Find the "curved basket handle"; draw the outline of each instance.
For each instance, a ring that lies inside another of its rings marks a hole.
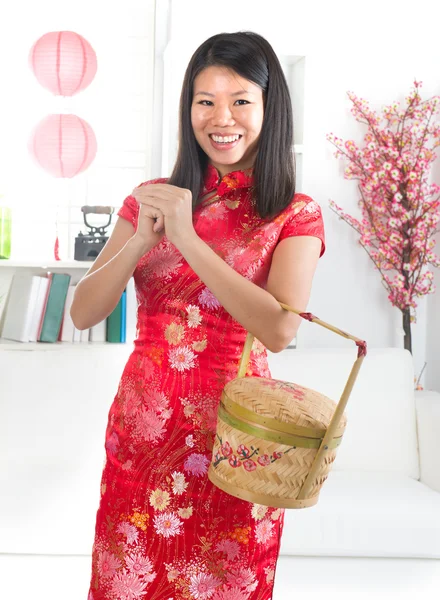
[[[367,353],[367,343],[321,320],[312,314],[299,311],[283,303],[279,302],[280,306],[284,309],[298,315],[304,319],[317,324],[347,339],[354,341],[358,349],[357,357],[350,373],[349,377],[328,427],[317,453],[313,464],[296,499],[302,499],[307,498],[311,490],[316,475],[324,458],[325,453],[329,450],[329,443],[333,440],[334,434],[338,428],[358,374],[363,361]],[[250,355],[254,339],[254,335],[248,332],[239,365],[238,378],[244,377],[249,363]]]

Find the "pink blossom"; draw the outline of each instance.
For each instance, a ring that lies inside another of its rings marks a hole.
[[[98,571],[100,576],[104,578],[109,578],[114,576],[116,572],[121,566],[119,559],[111,553],[107,551],[104,551],[98,555]]]
[[[144,577],[144,580],[150,582],[154,580],[156,576],[156,572],[153,572],[153,567],[152,563],[150,559],[144,556],[139,552],[133,552],[127,555],[126,560],[126,564],[129,571],[138,575]]]
[[[245,590],[248,592],[254,591],[257,586],[256,576],[254,572],[249,568],[236,568],[227,573],[227,582],[230,586],[240,588]]]
[[[163,392],[157,390],[151,389],[147,389],[144,393],[143,401],[147,408],[154,410],[160,414],[164,412],[169,406],[169,400]]]
[[[268,466],[270,463],[271,465],[271,460],[269,456],[270,455],[265,454],[257,458],[259,464],[262,466]]]
[[[135,526],[127,522],[123,522],[118,525],[117,530],[121,534],[126,536],[126,543],[131,544],[136,542],[138,538],[138,532]]]
[[[134,573],[123,570],[121,573],[117,573],[111,584],[111,595],[119,600],[137,600],[143,596],[147,586],[148,582],[141,579]]]
[[[175,369],[180,372],[192,369],[195,365],[195,360],[196,356],[189,346],[181,346],[169,350],[169,360],[171,368]]]
[[[366,101],[349,92],[348,96],[352,102],[352,113],[359,122],[368,125],[362,148],[351,140],[345,141],[330,133],[327,138],[336,148],[336,157],[348,160],[345,177],[358,180],[361,194],[360,204],[362,215],[361,221],[352,217],[332,201],[330,207],[360,235],[359,241],[370,257],[379,272],[392,304],[415,319],[416,298],[434,292],[429,266],[440,267],[440,259],[432,252],[435,242],[433,238],[440,219],[440,186],[429,182],[430,166],[436,158],[436,149],[440,144],[440,125],[432,119],[439,112],[440,97],[436,96],[423,102],[419,92],[422,83],[415,81],[414,88],[406,99],[406,107],[402,108],[396,102],[384,108],[382,117],[373,112]],[[392,276],[390,272],[403,277]]]
[[[113,432],[106,441],[105,446],[109,453],[113,455],[115,455],[118,449],[120,441],[116,432]]]
[[[159,278],[170,279],[182,265],[182,257],[171,243],[166,243],[154,248],[149,255],[146,265],[146,272],[147,276],[153,276]]]
[[[243,466],[246,471],[251,472],[255,470],[257,466],[255,462],[253,460],[249,459],[243,461]]]
[[[234,561],[237,557],[239,555],[240,549],[239,543],[233,540],[226,539],[220,541],[215,548],[217,551],[226,553],[228,561]]]
[[[237,453],[243,457],[245,458],[249,457],[250,453],[250,451],[247,447],[242,444],[240,444],[237,449]]]
[[[155,411],[142,409],[136,421],[136,427],[135,425],[136,434],[143,440],[149,442],[154,445],[158,443],[163,437],[165,433],[165,419],[159,415]]]
[[[215,309],[220,308],[221,304],[208,288],[204,288],[198,297],[199,303],[204,307],[210,309]]]
[[[202,572],[198,574],[191,576],[189,590],[193,598],[199,600],[203,600],[208,599],[212,597],[214,593],[216,588],[220,585],[220,581],[212,575],[207,573]]]
[[[274,525],[275,524],[267,519],[264,519],[256,525],[255,532],[257,541],[261,544],[265,544],[273,535]]]
[[[210,461],[205,455],[197,453],[192,453],[185,461],[184,466],[184,470],[188,472],[197,477],[202,477],[207,473]]]
[[[229,588],[218,591],[216,593],[211,600],[248,600],[250,596],[249,595],[250,593],[235,587]]]
[[[242,463],[239,460],[235,455],[231,455],[233,456],[230,456],[228,461],[230,465],[231,466],[235,468],[240,467]]]
[[[221,449],[223,456],[228,457],[233,453],[233,451],[229,443],[227,441],[222,444]]]
[[[173,513],[169,512],[164,513],[160,513],[155,515],[154,520],[154,525],[156,532],[166,538],[173,537],[181,533],[181,528],[183,525],[182,521]]]

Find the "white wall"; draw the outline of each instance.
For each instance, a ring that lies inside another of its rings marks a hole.
[[[123,4],[116,0],[105,2],[98,0],[39,0],[10,2],[0,21],[0,70],[1,92],[0,131],[0,194],[5,193],[4,201],[13,207],[13,255],[15,259],[53,258],[56,205],[59,206],[61,258],[68,259],[67,221],[69,217],[67,207],[71,204],[72,236],[77,235],[83,223],[79,208],[85,204],[106,204],[118,207],[135,186],[151,176],[153,81],[155,0],[126,0]],[[34,165],[27,152],[27,140],[33,128],[43,117],[52,112],[73,112],[88,121],[94,130],[99,145],[96,159],[85,173],[69,180],[55,179]],[[39,85],[28,65],[28,54],[33,43],[44,33],[58,30],[75,31],[87,39],[97,53],[98,67],[95,79],[87,89],[70,99],[57,98]]]
[[[433,0],[419,0],[416,13],[402,8],[400,0],[370,1],[367,8],[345,0],[306,2],[291,0],[223,0],[221,4],[208,4],[203,0],[159,0],[156,15],[153,0],[127,0],[124,6],[116,0],[108,2],[81,0],[74,5],[65,1],[43,0],[9,4],[7,18],[0,20],[0,75],[2,83],[2,110],[0,114],[0,193],[6,190],[6,200],[14,209],[13,252],[16,258],[52,256],[56,205],[74,205],[77,223],[72,226],[73,237],[81,227],[82,218],[77,208],[86,203],[118,205],[138,182],[159,174],[161,87],[160,75],[161,53],[168,40],[181,47],[182,56],[188,56],[210,34],[249,28],[266,36],[279,54],[306,56],[303,176],[302,189],[322,204],[327,234],[327,252],[316,275],[310,309],[321,318],[367,340],[371,347],[401,345],[400,313],[391,307],[378,275],[363,249],[357,243],[356,234],[327,208],[330,197],[350,212],[357,213],[356,183],[342,179],[343,163],[333,158],[333,149],[324,136],[329,132],[360,140],[364,130],[354,122],[346,92],[351,89],[377,108],[396,99],[403,101],[415,77],[424,82],[424,97],[440,93],[439,67],[440,54]],[[46,114],[61,108],[48,92],[42,90],[27,67],[27,54],[33,42],[47,30],[68,29],[80,32],[94,46],[98,57],[98,74],[91,86],[64,106],[89,120],[98,138],[98,156],[86,174],[68,182],[54,180],[34,166],[27,155],[26,142],[32,127]],[[420,302],[418,324],[413,327],[416,374],[427,360],[432,372],[440,366],[439,293],[428,302],[431,337],[427,342],[427,302]],[[300,347],[346,345],[346,341],[305,322],[298,335]],[[154,55],[154,17],[161,14],[159,42]],[[67,231],[61,227],[62,258],[67,258]],[[67,211],[61,211],[60,218],[67,221]],[[166,22],[169,4],[172,21]],[[434,387],[440,389],[438,378]]]
[[[425,383],[427,388],[440,391],[440,269],[435,269],[435,275],[434,282],[436,286],[436,292],[429,296],[427,304],[428,309],[427,320],[428,324],[427,339],[427,362]],[[440,159],[435,164],[433,170],[434,179],[436,182],[440,181]],[[437,254],[440,254],[440,232],[436,236],[437,246]]]
[[[391,306],[379,277],[366,253],[357,243],[356,234],[329,210],[328,202],[331,198],[353,215],[358,212],[356,182],[346,181],[342,175],[344,163],[333,157],[333,147],[325,140],[326,133],[333,132],[344,139],[353,138],[360,141],[365,131],[352,117],[346,92],[350,90],[369,101],[376,110],[395,100],[403,102],[415,78],[424,82],[422,92],[425,98],[440,93],[440,49],[433,1],[421,0],[415,10],[406,10],[400,0],[374,1],[362,5],[344,0],[307,2],[294,0],[250,1],[225,0],[214,8],[208,8],[204,0],[175,0],[172,4],[171,40],[185,49],[189,44],[194,49],[209,36],[222,31],[253,30],[267,37],[278,54],[306,56],[303,176],[302,190],[317,200],[323,208],[327,237],[327,252],[319,267],[309,307],[319,317],[367,340],[371,347],[401,346],[400,312]],[[301,347],[345,345],[346,341],[318,327],[303,323],[297,340]],[[425,361],[427,319],[426,301],[422,301],[418,313],[418,323],[413,328],[413,344],[416,374],[420,371]],[[429,349],[440,352],[438,343]]]

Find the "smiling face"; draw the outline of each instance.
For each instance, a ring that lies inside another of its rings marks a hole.
[[[252,167],[255,159],[258,141],[262,126],[264,113],[263,93],[260,87],[225,67],[211,66],[201,71],[194,81],[193,100],[191,111],[191,122],[197,142],[208,157],[210,163],[217,168],[221,176],[229,172]]]

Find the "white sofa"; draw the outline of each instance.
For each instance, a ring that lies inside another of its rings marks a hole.
[[[25,345],[2,346],[0,350],[1,403],[0,407],[0,553],[15,554],[89,555],[92,548],[96,510],[99,502],[99,483],[104,457],[104,437],[107,415],[129,349],[123,345],[50,348],[36,351],[27,350]],[[348,426],[332,472],[324,485],[318,505],[307,509],[287,511],[281,553],[285,555],[322,556],[415,557],[440,558],[440,395],[432,392],[413,393],[413,373],[411,356],[402,349],[371,350],[365,360],[347,408]],[[316,389],[338,400],[356,355],[356,348],[347,342],[348,349],[326,350],[289,350],[269,357],[273,376],[290,380]]]
[[[331,473],[323,487],[317,505],[306,509],[287,511],[281,553],[287,555],[320,556],[440,558],[440,394],[433,392],[414,392],[412,356],[406,350],[390,349],[371,349],[365,358],[346,409],[348,424]],[[356,355],[356,347],[334,350],[295,350],[271,356],[272,377],[292,381],[317,390],[338,401]]]

